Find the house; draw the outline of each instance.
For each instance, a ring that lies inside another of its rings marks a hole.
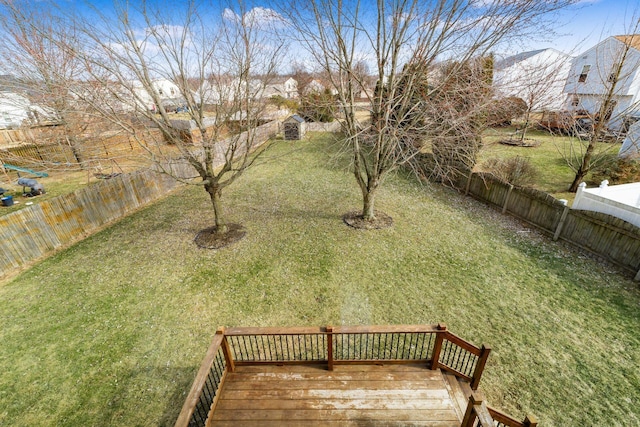
[[[155,90],[160,99],[162,104],[167,111],[175,111],[176,108],[185,103],[184,97],[179,87],[171,80],[162,78],[151,81],[151,87]],[[129,91],[133,92],[137,107],[143,107],[151,110],[155,110],[156,106],[153,98],[141,81],[134,81],[130,83]],[[132,104],[129,108],[134,108]]]
[[[613,90],[611,106],[604,113],[604,119],[608,121],[608,127],[613,130],[623,130],[626,118],[640,113],[640,34],[609,37],[573,59],[565,87],[565,108],[570,111],[585,111],[594,116],[599,113],[604,98],[609,91]]]
[[[640,121],[637,121],[629,127],[624,140],[618,154],[618,158],[629,158],[631,159],[640,157]]]
[[[282,98],[293,99],[298,98],[298,83],[293,77],[279,77],[273,79],[267,80],[264,84],[261,97],[264,98],[269,98],[277,96],[281,96]]]
[[[238,78],[224,75],[209,78],[203,82],[198,91],[198,95],[204,104],[211,105],[217,105],[223,103],[233,103],[242,102],[247,99],[256,100],[263,98],[271,97],[266,95],[268,85],[259,79],[252,79],[248,81],[243,81]],[[272,89],[273,96],[279,94]]]
[[[17,128],[26,124],[41,124],[45,122],[55,121],[56,115],[48,109],[32,103],[26,96],[13,92],[4,91],[0,93],[0,129],[10,129]]]
[[[326,87],[323,83],[316,79],[313,79],[305,86],[303,95],[307,95],[311,93],[321,93],[325,91]]]
[[[30,108],[31,102],[25,97],[12,92],[0,92],[0,129],[10,129],[20,127],[22,123],[30,119]]]
[[[503,97],[515,97],[520,98],[526,102],[531,111],[562,110],[565,100],[564,88],[571,65],[571,56],[554,49],[549,48],[520,53],[495,62],[493,84],[498,96]]]

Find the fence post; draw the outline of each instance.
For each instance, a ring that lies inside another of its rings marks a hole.
[[[562,200],[560,201],[564,204],[564,208],[560,219],[557,226],[553,237],[553,241],[557,241],[560,235],[564,225],[567,216],[570,209],[567,204],[567,200]]]
[[[472,390],[476,390],[478,388],[481,377],[489,355],[491,351],[491,348],[484,345],[482,345],[481,349],[481,353],[475,368],[470,386],[471,386]]]
[[[467,179],[467,181],[465,189],[465,196],[467,196],[469,194],[471,182],[473,175],[473,173],[470,169]]]
[[[445,324],[439,323],[436,327],[437,330],[443,332],[436,332],[436,339],[434,345],[431,362],[431,369],[434,370],[439,367],[439,359],[443,341],[444,335],[447,331],[447,328]]]
[[[524,420],[523,422],[523,426],[526,427],[537,427],[538,421],[537,423],[537,419],[533,416],[531,415],[527,415]]]
[[[327,357],[328,369],[329,371],[333,371],[334,367],[333,352],[333,328],[332,326],[328,326],[326,327],[327,337]]]
[[[510,199],[511,194],[514,188],[515,187],[511,184],[509,184],[509,189],[505,199],[502,211],[502,214],[505,214],[507,210],[508,203]]]
[[[222,339],[222,348],[226,363],[226,367],[229,372],[235,372],[235,364],[233,359],[231,350],[226,336],[224,332],[224,327],[220,327],[216,332],[216,334],[221,334],[223,338]]]

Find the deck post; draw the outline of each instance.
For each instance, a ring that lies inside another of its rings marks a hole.
[[[537,420],[534,416],[530,415],[527,415],[524,420],[523,422],[523,426],[526,427],[537,427]]]
[[[436,327],[437,331],[443,331],[441,332],[436,332],[436,339],[434,345],[431,361],[431,369],[434,370],[439,367],[439,359],[443,341],[444,335],[447,331],[446,325],[440,322]]]
[[[491,351],[491,348],[484,345],[483,344],[481,348],[481,352],[473,374],[472,381],[470,385],[473,390],[477,390],[484,369],[489,355]]]
[[[330,371],[333,371],[334,367],[333,352],[333,328],[332,326],[328,326],[326,327],[327,337],[327,360],[328,368],[326,368]]]
[[[226,369],[230,372],[235,372],[235,364],[233,359],[231,350],[224,331],[225,331],[224,327],[221,327],[215,332],[222,335],[222,348],[225,359],[226,365]]]
[[[476,419],[478,422],[477,426],[487,427],[491,427],[496,424],[491,416],[482,396],[474,392],[473,391],[469,397],[469,402],[462,422],[461,427],[473,427],[476,423]]]
[[[482,403],[476,401],[476,398],[473,393],[469,397],[468,403],[462,423],[460,427],[472,427],[476,419],[476,416],[474,412],[474,405],[477,403]]]

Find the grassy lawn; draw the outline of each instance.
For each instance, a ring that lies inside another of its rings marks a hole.
[[[542,426],[598,425],[625,426],[640,424],[640,295],[638,285],[609,267],[547,240],[497,212],[443,187],[422,185],[403,175],[391,177],[379,194],[378,207],[394,217],[395,227],[370,233],[351,229],[342,224],[341,214],[359,207],[359,193],[343,159],[337,158],[329,137],[320,135],[308,142],[281,142],[269,152],[267,162],[249,172],[224,194],[229,218],[245,225],[249,234],[236,245],[219,251],[199,250],[192,241],[196,231],[210,225],[208,197],[200,188],[187,188],[52,257],[0,287],[0,426],[53,426],[172,425],[217,326],[267,326],[428,323],[445,322],[453,332],[476,344],[488,344],[493,350],[480,387],[491,404],[521,418],[528,412],[537,416]]]
[[[538,147],[520,147],[498,144],[499,140],[508,138],[514,131],[514,127],[492,128],[485,133],[483,141],[486,145],[480,153],[477,169],[482,171],[482,163],[491,157],[502,158],[508,158],[518,156],[529,158],[538,171],[538,177],[533,187],[551,194],[560,199],[574,200],[575,194],[567,191],[575,176],[563,157],[563,153],[568,153],[569,146],[578,147],[577,138],[564,136],[551,135],[547,132],[532,129],[527,131],[526,137],[541,142]],[[609,158],[617,156],[621,143],[599,143],[595,151]],[[600,184],[589,181],[591,175],[587,175],[587,182],[590,187]]]

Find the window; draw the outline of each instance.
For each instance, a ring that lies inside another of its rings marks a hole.
[[[579,76],[578,82],[586,82],[587,76],[589,72],[591,65],[584,65],[581,73]]]
[[[571,101],[571,106],[573,107],[575,107],[579,106],[580,100],[580,99],[577,95],[573,95]]]
[[[161,96],[163,96],[163,91],[160,87],[158,90],[158,94]]]
[[[171,96],[175,96],[175,89],[173,87],[170,89],[171,95]]]
[[[609,83],[613,83],[617,82],[620,68],[620,64],[619,63],[615,63],[613,67],[608,79]]]

